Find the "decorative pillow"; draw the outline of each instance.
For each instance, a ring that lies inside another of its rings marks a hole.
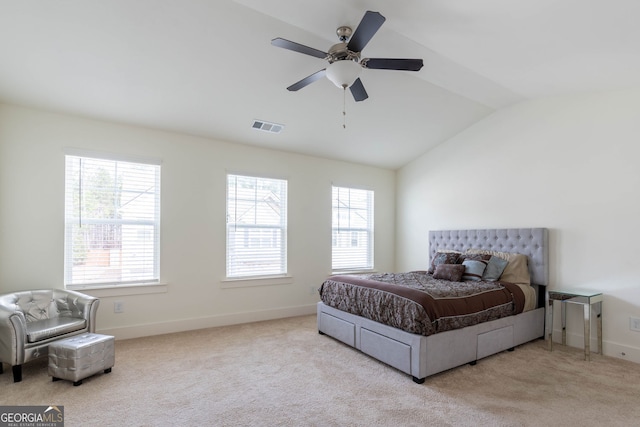
[[[462,264],[465,269],[465,271],[462,277],[463,280],[476,281],[481,281],[482,279],[483,273],[487,265],[485,261],[474,260],[470,259],[465,259]]]
[[[528,265],[528,257],[522,254],[479,249],[468,249],[465,254],[486,254],[496,256],[500,258],[508,260],[508,263],[499,279],[499,280],[516,284],[525,284],[530,285],[530,277]]]
[[[440,264],[435,267],[435,270],[432,277],[435,279],[441,279],[450,281],[455,282],[460,282],[465,271],[465,266],[461,264]]]
[[[489,260],[483,274],[482,281],[496,281],[502,276],[503,272],[508,264],[508,260],[492,255]]]
[[[491,255],[483,254],[474,254],[464,253],[466,254],[461,254],[458,259],[458,263],[462,263],[466,260],[472,260],[481,261],[487,264],[491,257]]]
[[[438,251],[434,256],[431,262],[430,267],[428,271],[431,274],[433,274],[437,265],[444,264],[457,264],[458,258],[461,254],[460,252],[442,252]]]
[[[500,278],[503,281],[518,284],[530,284],[530,276],[528,264],[528,257],[521,254],[512,254],[504,271]]]

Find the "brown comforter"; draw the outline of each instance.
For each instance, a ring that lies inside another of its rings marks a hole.
[[[320,289],[321,300],[329,306],[416,334],[427,335],[460,328],[520,313],[523,311],[525,297],[521,289],[516,285],[504,282],[454,282],[436,279],[426,272],[417,272],[333,276],[324,282]]]

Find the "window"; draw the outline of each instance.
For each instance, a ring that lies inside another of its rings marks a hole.
[[[373,217],[374,195],[373,191],[333,186],[332,191],[332,271],[349,270],[367,270],[373,268]]]
[[[145,164],[67,155],[66,160],[65,189],[65,286],[98,286],[159,281],[160,201],[160,166],[156,164]]]
[[[227,278],[282,275],[287,274],[287,180],[234,175],[229,174],[227,180]]]

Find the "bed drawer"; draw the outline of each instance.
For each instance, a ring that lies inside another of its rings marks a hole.
[[[496,353],[514,347],[514,339],[513,326],[509,326],[484,333],[478,335],[477,342],[477,360]]]
[[[411,347],[408,345],[364,328],[360,328],[360,350],[365,353],[406,373],[411,373]]]
[[[355,347],[355,324],[343,320],[326,313],[321,313],[319,320],[319,331],[320,331],[353,347]]]

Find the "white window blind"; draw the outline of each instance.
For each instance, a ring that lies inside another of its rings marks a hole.
[[[373,269],[374,199],[374,191],[340,187],[333,186],[332,191],[332,271],[351,270],[362,270]]]
[[[67,155],[65,179],[65,282],[67,286],[81,285],[98,286],[159,281],[160,221],[160,165],[155,165]]]
[[[287,274],[287,180],[234,175],[228,174],[227,184],[227,277],[232,278],[279,275]]]

